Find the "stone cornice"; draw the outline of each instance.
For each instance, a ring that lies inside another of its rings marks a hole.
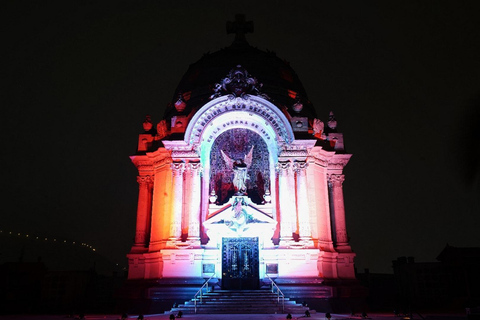
[[[198,159],[199,157],[198,153],[194,150],[173,150],[172,153],[172,158],[176,159],[181,158],[183,159],[188,158],[193,158]]]
[[[319,166],[326,167],[328,167],[330,160],[335,156],[335,152],[333,151],[327,151],[320,147],[315,147],[313,148],[312,148],[309,154],[310,158],[309,162],[314,163]]]
[[[344,170],[342,169],[346,166],[350,159],[352,155],[350,154],[336,154],[331,158],[329,160],[328,165],[328,169],[339,170]]]

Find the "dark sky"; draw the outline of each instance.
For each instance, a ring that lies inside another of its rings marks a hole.
[[[480,246],[480,30],[478,2],[428,1],[350,3],[293,1],[138,1],[132,2],[66,1],[56,3],[11,1],[1,3],[1,53],[3,86],[1,92],[1,201],[0,230],[53,236],[91,244],[101,253],[122,264],[134,238],[137,193],[136,170],[128,157],[134,153],[145,115],[150,113],[155,123],[160,120],[177,84],[189,66],[204,54],[230,45],[234,37],[225,33],[225,21],[234,19],[235,13],[243,13],[255,24],[255,32],[246,36],[251,45],[276,52],[278,56],[289,61],[299,76],[321,119],[326,120],[330,109],[336,113],[339,130],[344,133],[346,148],[353,156],[345,171],[344,189],[347,215],[347,227],[359,270],[369,267],[372,272],[391,272],[391,260],[399,256],[415,256],[417,261],[433,261],[447,243],[454,246]]]

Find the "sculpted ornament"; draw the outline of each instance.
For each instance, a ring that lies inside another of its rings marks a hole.
[[[324,130],[324,123],[319,119],[314,119],[313,124],[313,135],[321,135]]]
[[[166,120],[161,120],[157,125],[157,139],[163,139],[166,135],[167,137],[167,129]]]
[[[248,213],[244,207],[248,206],[245,201],[243,197],[237,197],[234,202],[232,206],[232,216],[230,221],[225,221],[226,226],[233,230],[239,235],[240,235],[249,228],[248,224],[256,220]]]
[[[145,121],[143,123],[143,128],[145,132],[149,132],[152,129],[153,125],[152,121],[151,120],[151,116],[149,115],[147,115]]]
[[[295,161],[293,166],[294,170],[298,173],[305,173],[306,168],[308,167],[308,163],[305,161]]]
[[[276,166],[277,172],[279,172],[281,174],[286,174],[290,166],[290,162],[288,161],[278,161],[278,162]]]
[[[220,83],[215,83],[214,94],[209,98],[212,99],[217,98],[224,95],[228,94],[232,95],[232,98],[237,97],[243,97],[248,94],[252,94],[260,96],[266,99],[270,99],[268,96],[260,92],[260,88],[264,85],[259,83],[256,78],[252,77],[241,65],[238,65],[230,71],[226,77],[222,79]]]
[[[336,132],[337,125],[337,121],[334,115],[333,111],[330,111],[329,116],[329,120],[327,124],[327,125],[332,131]]]
[[[247,172],[252,163],[253,153],[254,146],[252,146],[248,154],[245,155],[243,160],[239,159],[234,160],[228,157],[222,149],[221,152],[223,158],[227,166],[233,170],[234,174],[233,183],[235,191],[235,195],[245,195],[247,190],[246,181],[250,178]]]
[[[328,182],[330,187],[341,187],[345,179],[345,176],[342,174],[328,174],[327,177]]]
[[[151,186],[149,185],[153,184],[153,180],[151,176],[137,176],[137,182],[138,182],[140,186]]]
[[[203,168],[200,162],[189,162],[188,165],[189,170],[191,175],[196,174],[200,174]]]
[[[173,175],[176,175],[181,176],[185,167],[185,164],[182,162],[173,162],[171,163],[172,171]]]

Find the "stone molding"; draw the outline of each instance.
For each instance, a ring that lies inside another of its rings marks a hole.
[[[197,158],[199,157],[198,153],[194,150],[173,150],[172,153],[172,158]]]
[[[294,140],[293,130],[288,120],[275,105],[260,97],[256,96],[245,95],[241,97],[234,97],[222,96],[213,100],[202,107],[192,118],[187,128],[185,135],[185,141],[190,145],[194,145],[199,143],[203,134],[204,129],[216,118],[228,112],[242,111],[257,115],[264,119],[267,125],[272,127],[280,139],[289,143]]]

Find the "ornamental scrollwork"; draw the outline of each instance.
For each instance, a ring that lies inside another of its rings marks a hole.
[[[216,83],[213,90],[214,92],[210,97],[210,99],[214,99],[224,95],[228,95],[233,97],[243,97],[249,94],[253,94],[269,100],[270,98],[265,94],[260,91],[263,84],[259,83],[257,79],[249,74],[241,65],[237,65],[236,67],[230,70],[226,77],[222,79],[219,83]]]
[[[300,173],[305,173],[306,168],[308,167],[308,163],[305,161],[295,161],[293,165],[293,168],[295,172]]]
[[[145,186],[149,186],[153,185],[153,178],[151,176],[147,175],[148,176],[137,176],[137,181],[140,186],[140,187]]]
[[[341,187],[345,179],[345,176],[342,174],[329,174],[327,175],[327,179],[329,186],[330,187]]]
[[[281,174],[286,174],[291,165],[290,161],[278,161],[276,165],[276,171]]]

